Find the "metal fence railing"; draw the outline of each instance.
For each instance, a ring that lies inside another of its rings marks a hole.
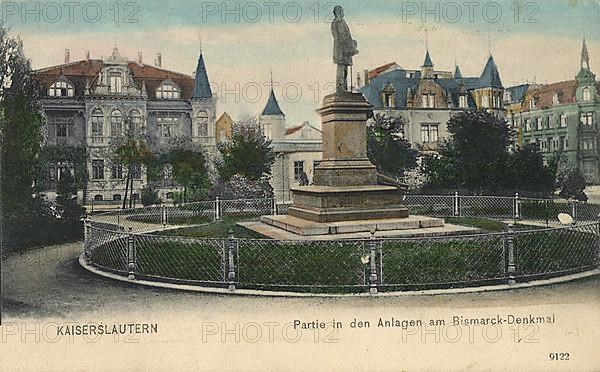
[[[245,217],[256,218],[266,214],[284,214],[288,205],[277,204],[273,199],[241,200],[221,200],[172,206],[161,206],[118,211],[96,215],[86,221],[84,251],[87,261],[96,267],[130,277],[219,287],[282,290],[328,293],[354,293],[476,286],[488,283],[513,283],[537,278],[558,276],[597,268],[600,263],[600,206],[594,204],[504,197],[408,195],[405,200],[411,212],[440,217],[481,217],[534,223],[537,227],[510,227],[503,232],[468,235],[410,238],[382,238],[311,241],[289,241],[237,238],[232,234],[227,238],[197,238],[155,234],[151,232],[169,226],[201,225],[229,218]],[[570,213],[577,222],[570,226],[556,226],[558,213]]]

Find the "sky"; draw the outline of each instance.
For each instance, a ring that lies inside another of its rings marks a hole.
[[[227,111],[235,120],[260,114],[268,98],[272,70],[276,94],[290,126],[307,121],[318,127],[320,120],[316,112],[324,96],[332,92],[335,70],[332,60],[332,39],[329,27],[334,2],[300,1],[156,1],[13,1],[1,0],[0,16],[13,35],[19,35],[35,69],[63,63],[65,49],[70,49],[71,61],[83,59],[88,49],[92,58],[108,57],[116,44],[122,56],[135,60],[141,50],[145,64],[153,64],[157,52],[162,54],[163,68],[189,74],[193,74],[201,48],[206,63],[212,88],[218,98],[217,114]],[[457,62],[464,76],[479,76],[491,52],[494,56],[505,87],[528,82],[547,83],[573,79],[578,71],[582,37],[587,38],[592,70],[600,74],[600,0],[491,1],[431,1],[350,0],[335,2],[344,7],[347,21],[360,51],[354,60],[354,74],[394,61],[404,68],[417,70],[422,64],[427,47],[437,70],[453,70]]]

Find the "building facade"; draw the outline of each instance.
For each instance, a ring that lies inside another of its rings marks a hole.
[[[125,192],[126,169],[112,159],[111,148],[128,132],[146,136],[153,151],[167,151],[187,141],[198,145],[204,150],[211,168],[216,154],[216,101],[212,94],[202,53],[199,57],[195,77],[162,69],[162,56],[158,55],[154,66],[143,64],[141,52],[136,61],[130,61],[120,55],[116,46],[109,57],[102,59],[90,59],[88,54],[85,60],[70,63],[66,52],[64,64],[38,70],[35,75],[43,90],[42,107],[46,118],[45,133],[46,149],[61,148],[85,151],[85,174],[84,197],[86,201],[121,200]],[[75,166],[66,159],[54,158],[48,168],[50,182],[47,186],[48,191],[52,192],[63,171],[75,172]],[[132,199],[139,198],[141,188],[147,183],[145,168],[134,169]]]
[[[272,141],[272,146],[275,157],[275,162],[272,167],[272,176],[270,182],[276,199],[281,202],[291,201],[291,188],[312,183],[315,167],[322,158],[322,138],[320,130],[312,126],[308,122],[295,126],[286,127],[286,118],[280,106],[272,89],[267,103],[259,118],[259,124],[264,135]]]
[[[357,88],[374,108],[374,112],[394,117],[402,116],[406,122],[402,135],[414,147],[426,153],[436,150],[439,143],[448,136],[447,122],[455,113],[469,109],[482,108],[503,116],[504,112],[503,100],[504,90],[498,69],[492,56],[490,55],[481,75],[477,77],[463,77],[458,65],[453,72],[436,70],[428,50],[421,70],[410,70],[402,68],[396,63],[391,63],[364,73],[358,80],[363,85]]]
[[[573,80],[543,85],[530,86],[524,94],[520,108],[511,114],[510,119],[518,129],[521,144],[536,144],[539,150],[544,154],[546,159],[555,154],[561,153],[561,160],[568,166],[580,169],[589,184],[600,184],[600,128],[597,123],[600,111],[600,84],[596,81],[595,74],[590,70],[589,57],[586,44],[584,39],[582,48],[579,72]]]

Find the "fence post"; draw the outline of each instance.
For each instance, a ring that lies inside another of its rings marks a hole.
[[[235,284],[235,280],[236,276],[235,271],[235,262],[234,257],[236,246],[236,241],[233,234],[233,230],[228,230],[229,237],[227,242],[228,258],[228,290],[233,291],[236,289]]]
[[[128,263],[127,268],[129,273],[128,278],[130,280],[135,280],[135,242],[134,235],[132,232],[132,227],[129,227],[129,232],[127,238],[127,261]]]
[[[277,209],[277,202],[276,198],[271,199],[273,200],[273,215],[277,215],[278,214]]]
[[[600,215],[599,213],[597,221],[597,226],[598,238],[597,245],[596,260],[599,270],[600,268]]]
[[[549,227],[549,199],[545,199],[545,204],[544,202],[545,210],[546,227]]]
[[[521,211],[520,210],[520,199],[518,191],[516,194],[515,192],[514,209],[514,220],[520,220],[521,216],[520,215]]]
[[[516,265],[515,260],[514,237],[514,226],[510,223],[508,227],[508,232],[506,233],[506,237],[508,253],[508,285],[516,285]]]
[[[576,199],[572,201],[572,211],[573,223],[575,224],[577,220],[577,206],[578,202]]]
[[[378,276],[377,276],[376,253],[376,246],[377,246],[374,235],[375,235],[375,230],[371,230],[368,245],[370,253],[370,257],[369,261],[370,265],[369,288],[369,292],[372,296],[378,293],[377,282]]]
[[[161,204],[161,210],[160,208],[161,218],[161,224],[163,225],[163,229],[166,228],[167,221],[166,218],[166,206],[165,204]]]
[[[457,217],[460,216],[460,210],[459,195],[458,191],[455,191],[453,201],[453,215]]]
[[[215,218],[216,220],[220,220],[221,216],[221,204],[220,199],[217,195],[215,203]]]
[[[84,222],[84,256],[86,260],[86,263],[90,264],[91,262],[91,251],[90,247],[91,233],[91,221],[89,217],[86,217],[86,218]]]

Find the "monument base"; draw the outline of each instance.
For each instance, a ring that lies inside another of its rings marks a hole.
[[[409,214],[408,208],[403,203],[403,193],[397,187],[380,185],[365,185],[361,186],[336,187],[330,186],[309,186],[292,189],[294,203],[289,207],[288,214],[293,217],[321,223],[378,219],[408,218]]]

